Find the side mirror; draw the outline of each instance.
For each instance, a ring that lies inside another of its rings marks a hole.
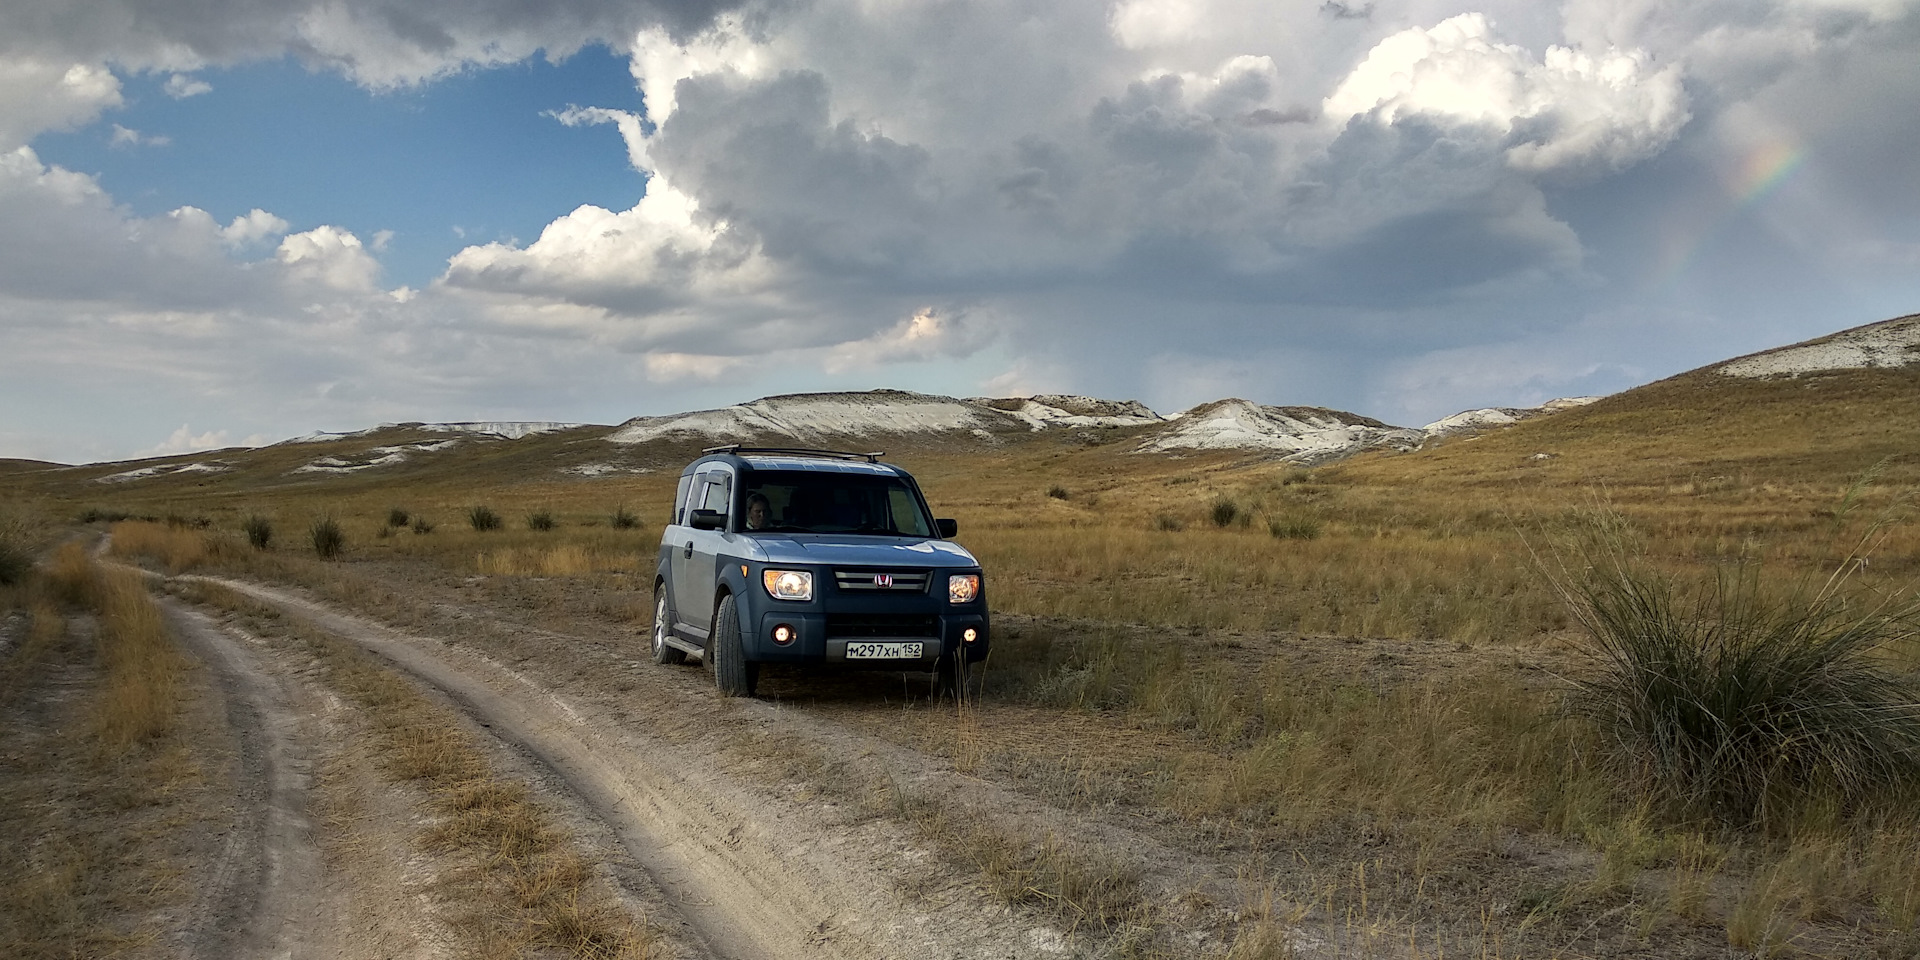
[[[944,539],[950,539],[957,535],[957,521],[953,519],[936,519],[936,526],[940,537]]]
[[[727,515],[718,511],[703,509],[696,509],[691,511],[690,526],[697,530],[721,530],[726,526]]]

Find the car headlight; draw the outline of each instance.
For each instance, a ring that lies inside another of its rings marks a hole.
[[[957,604],[970,602],[976,599],[980,593],[980,576],[976,574],[954,575],[948,578],[948,590],[950,603]]]
[[[777,599],[803,601],[810,600],[813,592],[813,577],[811,572],[804,571],[767,569],[763,571],[763,583],[770,596]]]

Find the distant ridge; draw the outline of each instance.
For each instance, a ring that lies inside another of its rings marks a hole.
[[[1265,406],[1235,397],[1194,407],[1186,411],[1155,436],[1140,445],[1141,452],[1161,452],[1182,449],[1205,450],[1245,449],[1283,452],[1282,460],[1304,464],[1322,463],[1371,449],[1411,450],[1417,448],[1426,436],[1420,431],[1397,427],[1360,415],[1317,407]]]
[[[1523,420],[1593,403],[1603,398],[1588,396],[1555,399],[1536,407],[1517,408],[1511,407],[1484,408],[1460,412],[1430,423],[1421,429],[1429,437],[1441,437],[1464,433],[1471,433],[1508,426]]]
[[[1903,367],[1920,360],[1920,313],[1852,328],[1822,337],[1745,356],[1713,367],[1714,372],[1727,376],[1749,378],[1762,378],[1856,369]]]

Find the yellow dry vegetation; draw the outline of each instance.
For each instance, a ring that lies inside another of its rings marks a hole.
[[[1291,900],[1364,916],[1474,915],[1457,890],[1521,834],[1573,845],[1554,884],[1502,894],[1521,913],[1497,919],[1484,902],[1485,944],[1554,922],[1622,924],[1653,939],[1708,927],[1737,949],[1770,956],[1796,949],[1907,955],[1920,948],[1920,828],[1913,803],[1808,811],[1761,834],[1662,818],[1593,767],[1588,733],[1554,722],[1561,671],[1582,668],[1566,646],[1577,630],[1552,576],[1582,574],[1600,543],[1628,549],[1649,568],[1690,584],[1738,568],[1780,593],[1850,567],[1849,591],[1863,601],[1912,593],[1920,567],[1920,525],[1912,522],[1912,493],[1920,483],[1920,370],[1873,370],[1763,381],[1694,373],[1498,431],[1308,469],[1238,452],[1138,455],[1124,430],[1083,438],[1053,434],[965,448],[910,442],[893,459],[916,473],[939,515],[959,519],[960,540],[983,558],[995,612],[1030,624],[1022,635],[1000,634],[963,763],[1058,784],[1063,803],[1125,804],[1228,845],[1297,845],[1320,860],[1287,875]],[[560,481],[527,465],[553,442],[450,470],[335,485],[266,481],[126,494],[115,504],[137,514],[206,516],[210,530],[151,528],[116,545],[168,568],[196,563],[367,595],[396,567],[473,578],[574,578],[626,588],[644,604],[674,471]],[[322,570],[296,542],[254,552],[236,533],[249,514],[294,531],[322,512],[341,519],[350,562]],[[483,502],[507,518],[548,511],[555,529],[474,531],[462,519]],[[1392,647],[1445,652],[1460,670],[1433,678],[1377,667],[1407,659]],[[1277,956],[1282,909],[1272,927],[1248,928],[1234,956]],[[1026,877],[989,837],[969,854],[989,876]],[[1920,653],[1913,643],[1880,652],[1891,671],[1912,675]],[[1348,640],[1369,642],[1373,660],[1327,655]],[[646,526],[617,530],[607,518],[629,503]],[[431,532],[389,526],[397,502]],[[953,752],[950,722],[923,743]],[[43,490],[77,508],[98,494]]]

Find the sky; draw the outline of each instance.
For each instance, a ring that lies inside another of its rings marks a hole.
[[[546,420],[610,423],[800,391],[898,388],[963,397],[1067,393],[1140,400],[1165,413],[1225,397],[1342,409],[1413,427],[1468,408],[1610,393],[1722,359],[1920,310],[1920,0],[1328,0],[1287,4],[1246,0],[11,0],[0,8],[0,456],[78,463],[181,453],[403,421]]]

